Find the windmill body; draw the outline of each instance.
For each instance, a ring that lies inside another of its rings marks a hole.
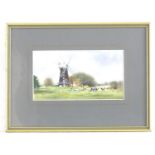
[[[69,86],[70,84],[68,72],[68,65],[64,63],[62,64],[63,63],[59,63],[59,68],[60,72],[59,81],[58,85],[61,86]]]

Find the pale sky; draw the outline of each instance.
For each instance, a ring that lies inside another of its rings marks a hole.
[[[48,78],[52,78],[52,79],[56,85],[57,84],[59,80],[59,63],[68,63],[69,61],[69,66],[68,73],[69,71],[69,76],[75,73],[79,72],[83,72],[93,76],[97,83],[103,83],[113,81],[123,81],[124,79],[124,50],[47,50],[45,51],[33,51],[33,75],[37,76],[41,84],[42,84],[45,79]]]

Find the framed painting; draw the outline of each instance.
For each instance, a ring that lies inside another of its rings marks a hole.
[[[8,98],[7,96],[8,111],[7,132],[35,132],[90,131],[149,131],[150,127],[149,92],[149,23],[74,23],[28,24],[7,24],[7,31],[8,75]]]

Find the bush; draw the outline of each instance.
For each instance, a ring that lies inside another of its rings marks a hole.
[[[50,78],[46,78],[44,81],[44,85],[47,87],[48,86],[53,86],[53,80]]]
[[[112,89],[123,89],[123,82],[121,81],[116,82],[118,81],[113,81],[109,83],[111,84],[110,85]]]

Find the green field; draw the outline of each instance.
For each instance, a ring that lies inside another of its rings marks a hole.
[[[119,90],[109,89],[101,91],[102,90],[94,91],[95,92],[89,90],[91,89],[89,87],[85,88],[79,87],[63,87],[52,86],[48,87],[41,87],[34,90],[33,99],[34,100],[38,101],[40,100],[44,101],[45,100],[79,100],[96,99],[123,99],[123,90]]]

